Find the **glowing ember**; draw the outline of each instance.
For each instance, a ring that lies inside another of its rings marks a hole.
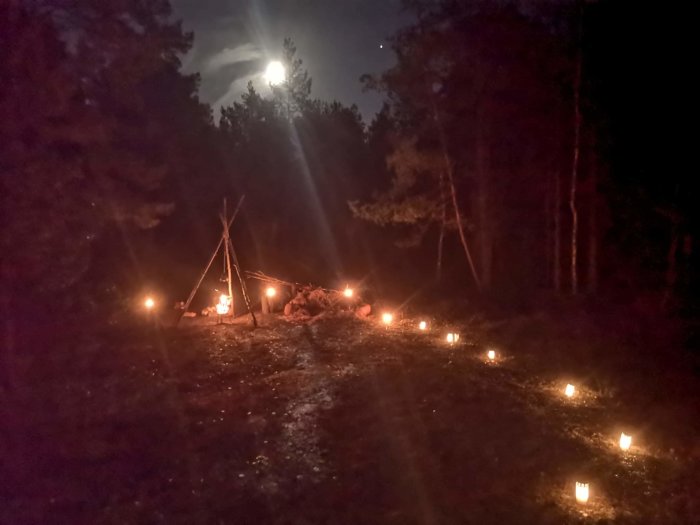
[[[268,287],[265,292],[267,297],[270,298],[274,297],[276,295],[277,291],[274,287]]]
[[[344,291],[343,290],[343,294],[346,298],[350,298],[352,297],[354,292],[352,288],[346,287]]]
[[[575,388],[574,385],[570,384],[567,384],[564,391],[565,395],[570,398],[574,396],[575,392]]]
[[[575,489],[575,496],[578,503],[584,504],[588,502],[589,496],[589,483],[584,483],[576,482]]]
[[[144,305],[147,310],[152,310],[155,306],[155,300],[151,297],[147,297],[144,302]]]
[[[496,356],[496,352],[493,350],[489,350],[487,353],[487,355],[488,359],[492,361],[495,360]]]
[[[452,345],[453,344],[457,343],[459,339],[459,334],[457,333],[448,333],[446,337],[447,342]]]
[[[427,322],[425,321],[420,321],[418,326],[419,330],[424,331],[427,329]]]
[[[626,435],[623,431],[620,436],[619,445],[622,451],[628,451],[631,446],[632,439],[631,435]]]
[[[382,322],[387,326],[393,322],[393,314],[386,312],[382,314]]]

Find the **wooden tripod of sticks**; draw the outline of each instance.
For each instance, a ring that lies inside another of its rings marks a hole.
[[[242,196],[239,201],[231,217],[227,217],[227,202],[225,197],[223,203],[223,212],[218,215],[220,219],[223,227],[222,235],[205,268],[191,292],[186,302],[182,311],[183,314],[187,311],[194,297],[220,250],[223,245],[225,263],[227,275],[227,281],[229,298],[232,297],[232,267],[234,268],[241,287],[243,298],[249,313],[251,315],[254,327],[257,327],[257,321],[252,308],[246,285],[241,272],[239,262],[232,242],[230,236],[230,228],[236,217],[239,211],[245,196]],[[182,317],[182,314],[177,319],[176,326]]]

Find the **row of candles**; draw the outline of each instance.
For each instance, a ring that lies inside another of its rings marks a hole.
[[[586,504],[589,500],[590,490],[589,483],[575,481],[575,495],[576,501],[582,504]],[[227,315],[230,311],[232,299],[229,295],[222,294],[216,306],[216,311],[218,315]],[[630,448],[632,443],[632,436],[622,432],[619,439],[619,447],[623,452],[627,452]],[[381,321],[387,329],[394,321],[394,314],[390,312],[383,312],[381,316]],[[455,332],[450,332],[446,334],[445,341],[451,346],[457,344],[460,338],[459,334]],[[576,387],[570,383],[565,386],[563,393],[568,398],[573,398],[576,394]],[[156,305],[155,300],[151,297],[147,297],[144,302],[145,308],[149,311],[153,310]],[[264,291],[267,298],[271,299],[277,295],[276,287],[268,286]],[[488,362],[496,362],[496,351],[492,349],[488,349],[486,355]],[[351,287],[346,286],[342,293],[345,298],[350,299],[354,296],[354,291]],[[428,331],[428,323],[424,320],[420,320],[417,326],[418,330],[422,332]]]
[[[590,483],[575,481],[575,498],[578,503],[585,504],[588,502],[590,494]],[[622,432],[619,439],[619,448],[624,452],[629,451],[632,443],[632,436]],[[458,343],[460,337],[458,333],[452,332],[447,332],[445,339],[448,345],[453,346]],[[384,312],[381,316],[381,321],[387,328],[394,322],[394,315],[390,312]],[[576,394],[576,387],[572,384],[568,383],[565,387],[563,392],[566,398],[573,398]],[[496,362],[496,351],[492,349],[488,349],[486,353],[487,360],[490,362]],[[422,319],[417,326],[419,331],[424,332],[428,330],[428,323]]]
[[[229,314],[231,311],[232,301],[232,297],[227,294],[220,294],[218,303],[215,306],[217,315],[221,316]],[[147,311],[153,311],[156,306],[156,300],[151,296],[147,296],[144,300],[144,306]],[[276,288],[269,286],[264,291],[265,295],[269,300],[276,296],[277,292]],[[345,297],[352,297],[353,292],[352,289],[347,288],[344,292]]]
[[[217,307],[217,313],[221,310],[220,315],[226,315],[229,311],[233,299],[228,294],[222,294],[219,298],[218,306],[219,305],[223,306],[220,308]],[[144,300],[144,306],[147,311],[151,311],[155,309],[156,305],[155,299],[151,296],[147,296]],[[270,299],[275,297],[277,294],[277,289],[272,286],[267,286],[264,291],[265,296]],[[349,299],[353,297],[354,291],[351,287],[346,287],[342,293],[344,297]]]

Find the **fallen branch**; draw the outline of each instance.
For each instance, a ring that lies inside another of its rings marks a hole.
[[[291,287],[308,287],[323,290],[327,292],[340,292],[343,290],[331,289],[317,286],[310,283],[302,284],[304,283],[286,281],[278,278],[267,275],[261,271],[246,271],[245,273],[247,278],[254,279],[273,284],[283,285]]]

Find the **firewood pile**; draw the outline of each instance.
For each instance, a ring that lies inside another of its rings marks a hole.
[[[285,304],[284,313],[286,317],[304,320],[311,318],[334,316],[348,316],[367,317],[371,312],[371,306],[363,302],[361,298],[356,296],[349,298],[344,296],[342,291],[330,290],[310,285],[296,286],[296,294]]]

